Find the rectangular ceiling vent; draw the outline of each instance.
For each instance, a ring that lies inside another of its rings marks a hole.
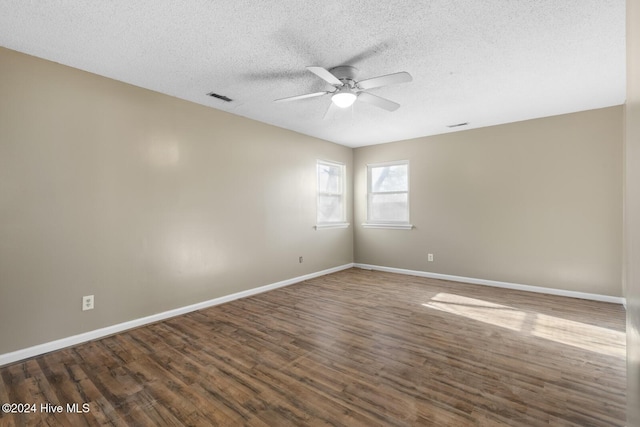
[[[207,92],[207,96],[213,97],[224,101],[226,102],[230,102],[233,100],[226,96],[222,95],[212,92],[208,93]]]
[[[468,122],[463,122],[465,123],[460,123],[446,126],[449,128],[454,128],[468,125]]]

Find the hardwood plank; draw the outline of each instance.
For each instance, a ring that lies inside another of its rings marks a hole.
[[[623,426],[625,422],[626,388],[624,310],[618,305],[356,269],[350,269],[226,304],[213,307],[0,368],[0,400],[10,402],[90,403],[91,411],[85,414],[0,414],[0,425],[241,425],[254,426],[295,425],[404,426],[413,425],[454,426]]]

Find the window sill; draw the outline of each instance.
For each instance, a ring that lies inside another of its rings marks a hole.
[[[415,227],[411,224],[400,224],[368,223],[364,223],[362,224],[363,228],[367,228],[388,229],[398,229],[409,230],[414,228]]]
[[[348,228],[350,224],[351,223],[333,223],[321,224],[317,224],[313,227],[317,230],[322,229],[343,228]]]

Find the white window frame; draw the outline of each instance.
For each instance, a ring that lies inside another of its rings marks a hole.
[[[410,221],[410,166],[408,160],[402,160],[400,161],[395,161],[371,164],[367,164],[367,221],[361,225],[365,228],[410,229],[414,228]],[[407,221],[390,221],[378,220],[372,221],[370,217],[371,209],[371,201],[373,196],[379,194],[407,194],[407,202],[406,206],[407,212]],[[407,191],[399,191],[373,192],[372,189],[372,169],[380,167],[395,166],[398,165],[406,165],[407,169]]]
[[[345,164],[337,162],[322,160],[316,160],[316,222],[315,229],[342,228],[346,228],[350,225],[346,220],[346,214],[347,210],[346,205],[346,168]],[[321,196],[340,196],[342,209],[340,221],[320,222],[318,217],[320,201]],[[319,177],[318,172],[321,165],[332,167],[338,167],[340,171],[341,177],[340,181],[341,185],[340,192],[336,193],[320,192]]]

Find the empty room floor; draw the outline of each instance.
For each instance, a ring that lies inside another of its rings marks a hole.
[[[625,422],[625,313],[620,305],[356,269],[350,269],[258,295],[216,306],[0,368],[0,402],[35,404],[36,414],[0,414],[0,425],[150,425],[283,426],[287,425],[386,426],[426,425],[431,426],[623,426]],[[47,404],[63,406],[62,413],[47,413]]]

